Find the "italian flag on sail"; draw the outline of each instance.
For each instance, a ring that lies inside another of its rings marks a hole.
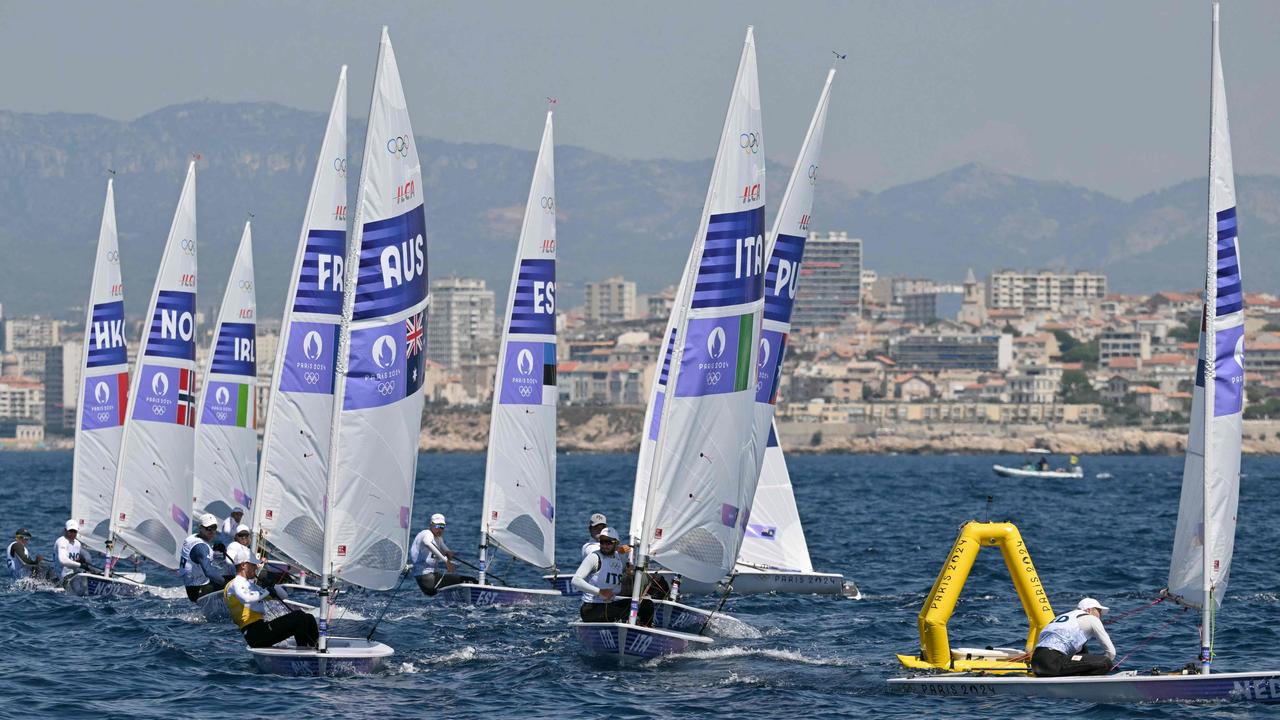
[[[206,424],[249,428],[256,427],[255,407],[252,388],[249,384],[219,381],[210,382],[206,391],[205,404],[202,420]]]

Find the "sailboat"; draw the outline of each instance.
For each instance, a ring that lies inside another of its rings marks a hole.
[[[1209,179],[1204,302],[1195,381],[1179,511],[1165,596],[1177,604],[1200,610],[1199,665],[1192,670],[1146,674],[1129,671],[1103,676],[1044,678],[958,674],[889,679],[891,690],[931,695],[1010,695],[1071,698],[1100,703],[1168,701],[1280,701],[1280,670],[1212,673],[1215,616],[1227,589],[1236,530],[1244,389],[1244,299],[1242,291],[1234,182],[1226,101],[1219,49],[1219,5],[1214,2],[1212,24]]]
[[[108,180],[106,195],[85,322],[85,331],[80,368],[81,386],[73,461],[71,516],[78,526],[78,539],[85,547],[100,552],[106,551],[122,431],[127,411],[129,377],[124,312],[123,287],[114,200],[113,180]],[[144,573],[117,573],[114,581],[103,576],[91,577],[85,574],[72,580],[71,586],[83,594],[138,594]],[[113,558],[107,558],[106,563],[114,564]]]
[[[347,67],[342,66],[320,150],[298,242],[284,306],[280,335],[270,386],[256,493],[249,504],[258,552],[279,554],[311,574],[320,575],[324,543],[324,501],[327,491],[331,431],[334,413],[334,380],[338,332],[343,313],[344,265],[347,249]]]
[[[443,601],[476,604],[514,604],[553,600],[562,596],[558,590],[494,586],[487,581],[489,547],[501,550],[534,567],[547,568],[555,566],[556,390],[556,327],[555,292],[556,239],[552,111],[547,113],[512,274],[494,387],[482,514],[478,582],[443,587],[436,596]]]
[[[330,597],[335,580],[375,590],[391,590],[401,577],[407,550],[424,397],[421,391],[425,367],[425,315],[428,302],[427,249],[420,162],[391,41],[385,26],[381,37],[358,193],[353,238],[346,252],[342,307],[337,334],[337,358],[322,542],[319,638],[318,648],[279,646],[249,649],[261,670],[292,675],[327,675],[376,672],[394,652],[391,647],[371,639],[329,636]]]
[[[195,336],[195,309],[197,270],[195,191],[195,161],[188,164],[186,177],[165,246],[147,314],[149,321],[142,338],[129,393],[131,408],[125,418],[106,543],[107,554],[112,555],[117,543],[125,544],[163,567],[178,570],[180,546],[189,533],[194,450]],[[67,588],[79,594],[102,594],[102,583],[117,582],[115,578],[89,574],[73,576]]]
[[[773,417],[790,329],[790,322],[811,215],[834,69],[829,70],[776,217],[766,254],[765,303],[758,362],[760,379],[755,406],[757,439],[765,448],[761,473],[736,565],[729,576],[712,585],[682,579],[681,590],[686,594],[731,592],[742,595],[777,592],[794,593],[840,594],[848,592],[841,574],[814,572]]]
[[[583,646],[589,653],[634,660],[711,644],[710,638],[663,628],[637,626],[637,608],[652,565],[700,582],[713,582],[725,576],[736,561],[763,456],[753,425],[764,284],[765,226],[765,164],[753,28],[748,28],[701,218],[664,337],[668,346],[655,370],[657,381],[647,414],[640,456],[632,524],[638,570],[628,623],[572,623]],[[668,603],[654,614],[657,619],[673,610]]]

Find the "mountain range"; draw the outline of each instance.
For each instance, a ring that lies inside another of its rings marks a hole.
[[[213,310],[219,300],[244,220],[253,213],[259,317],[279,316],[325,119],[323,115],[273,104],[196,102],[169,107],[125,123],[93,115],[0,113],[0,258],[0,298],[6,314],[65,315],[86,298],[108,169],[114,170],[128,313],[139,316],[146,304],[188,159],[197,153],[201,309]],[[1025,179],[974,163],[923,180],[874,192],[856,191],[839,182],[819,178],[812,228],[843,230],[864,240],[864,266],[885,275],[907,275],[957,283],[970,267],[980,276],[999,268],[1085,269],[1106,272],[1114,292],[1197,288],[1204,263],[1205,179],[1190,179],[1127,201],[1063,182]],[[559,288],[568,305],[580,301],[584,282],[620,274],[636,281],[641,292],[655,291],[678,281],[705,195],[712,161],[626,160],[568,145],[556,147]],[[499,145],[454,143],[419,136],[432,277],[453,274],[483,278],[504,297],[535,153]],[[1241,176],[1237,178],[1246,288],[1256,291],[1280,290],[1280,176]],[[348,130],[352,204],[365,122],[353,120]],[[769,163],[771,214],[791,168]],[[530,118],[521,140],[533,145],[541,129],[541,118]]]

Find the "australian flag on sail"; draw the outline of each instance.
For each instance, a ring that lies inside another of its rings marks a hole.
[[[399,216],[364,224],[354,315],[355,320],[391,315],[407,309],[421,302],[427,295],[427,246],[423,206],[419,206]]]
[[[340,315],[342,310],[343,290],[343,269],[346,241],[346,232],[342,230],[324,230],[314,229],[309,232],[292,311]]]
[[[426,339],[425,310],[405,319],[405,350],[407,378],[405,396],[411,395],[419,390],[423,386],[425,371],[425,355],[424,351]]]
[[[256,375],[255,349],[256,339],[256,326],[252,323],[223,322],[221,326],[212,361],[211,372],[247,376],[252,377]]]
[[[155,309],[149,332],[146,355],[150,357],[161,357],[185,360],[195,360],[194,327],[195,319],[194,315],[195,295],[191,292],[162,290],[158,292]]]
[[[776,238],[765,279],[766,290],[764,312],[765,319],[786,323],[790,322],[804,249],[805,237],[789,235],[779,233]]]
[[[710,215],[707,234],[692,300],[692,308],[707,308],[731,306],[753,302],[761,298],[763,293],[764,207],[751,210]]]
[[[555,335],[555,261],[548,259],[523,259],[520,265],[510,326],[510,333]]]
[[[123,300],[94,304],[88,338],[87,368],[124,364],[128,361],[124,333],[124,307]]]

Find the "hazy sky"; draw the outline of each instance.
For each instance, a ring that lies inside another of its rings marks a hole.
[[[767,154],[789,163],[796,153],[834,48],[849,54],[835,81],[823,171],[859,188],[876,189],[919,179],[971,160],[1034,178],[1061,179],[1127,198],[1205,173],[1210,2],[1200,0],[1144,0],[1069,2],[819,2],[652,0],[643,3],[583,2],[214,2],[38,3],[0,2],[0,64],[6,75],[0,108],[32,112],[69,111],[130,119],[167,105],[193,100],[265,100],[326,112],[339,65],[350,64],[352,114],[365,116],[379,27],[389,24],[417,133],[449,140],[491,142],[536,149],[547,94],[558,97],[557,141],[629,158],[705,158],[714,150],[746,24],[756,25]],[[1237,173],[1280,173],[1280,1],[1226,0],[1222,12],[1223,53]]]

